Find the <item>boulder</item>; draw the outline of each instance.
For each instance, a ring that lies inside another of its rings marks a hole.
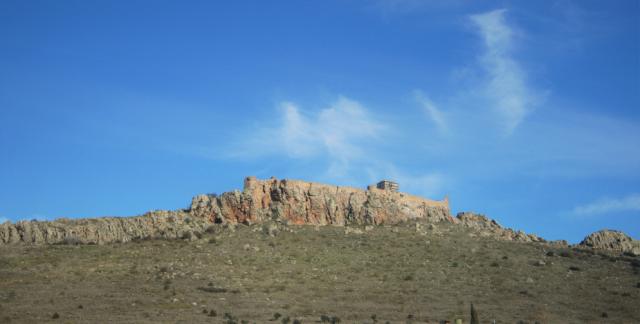
[[[635,240],[626,234],[620,231],[604,229],[593,233],[587,236],[583,241],[578,244],[579,246],[611,251],[618,253],[625,253],[637,256],[640,256],[640,241]]]

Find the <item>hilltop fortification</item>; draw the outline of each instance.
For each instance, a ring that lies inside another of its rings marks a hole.
[[[61,218],[54,221],[23,221],[0,224],[0,245],[23,243],[32,244],[56,244],[60,243],[103,244],[153,238],[176,239],[197,239],[214,224],[233,226],[239,224],[249,225],[273,222],[283,225],[332,225],[336,226],[355,225],[392,225],[412,221],[416,222],[416,231],[427,233],[425,224],[450,223],[469,228],[477,236],[517,242],[546,242],[536,235],[501,227],[496,221],[483,215],[467,212],[460,213],[455,217],[451,217],[448,198],[433,200],[398,192],[398,184],[386,180],[363,189],[294,180],[272,178],[263,180],[252,177],[246,177],[242,191],[236,190],[219,195],[211,194],[198,195],[193,198],[189,208],[170,211],[151,211],[139,216],[72,219]],[[620,232],[602,231],[589,236],[578,246],[638,255],[640,251],[638,242]],[[558,241],[552,244],[568,245],[565,241]],[[438,233],[436,229],[429,233]]]
[[[112,217],[77,219],[59,219],[51,222],[25,221],[0,224],[0,244],[25,243],[39,244],[44,243],[52,244],[73,241],[98,244],[129,241],[134,239],[155,238],[180,238],[189,237],[203,231],[211,224],[248,224],[275,221],[287,224],[304,225],[394,224],[410,220],[421,220],[434,223],[442,221],[456,222],[451,216],[447,199],[440,201],[427,199],[389,190],[379,189],[370,186],[367,190],[294,180],[279,180],[275,178],[260,181],[254,177],[246,177],[242,191],[237,190],[219,195],[199,195],[193,198],[190,208],[172,211],[152,211],[140,216],[130,217]]]
[[[211,195],[200,195],[193,198],[190,211],[194,216],[218,223],[255,223],[267,220],[283,220],[291,224],[332,225],[363,224],[392,224],[413,219],[422,219],[433,222],[452,221],[447,198],[441,201],[432,200],[370,186],[367,190],[294,180],[279,180],[275,178],[260,181],[254,177],[246,177],[244,184],[244,190],[225,193],[219,196]]]

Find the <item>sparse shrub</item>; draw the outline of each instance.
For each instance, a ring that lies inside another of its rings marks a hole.
[[[209,312],[205,309],[203,309],[202,312],[203,314],[207,314]]]
[[[333,324],[340,323],[340,320],[341,321],[339,317],[335,316],[330,317],[326,315],[321,315],[321,317],[320,319],[322,323],[331,323]]]
[[[227,312],[225,312],[224,315],[225,323],[228,324],[237,324],[237,318],[234,317],[234,316]]]
[[[407,275],[403,277],[403,280],[406,281],[412,281],[414,279],[412,275]]]
[[[491,263],[490,266],[493,267],[499,267],[499,263],[495,261]]]
[[[192,221],[191,217],[188,216],[184,218],[184,222],[187,224],[190,224]]]
[[[159,272],[161,273],[165,273],[169,271],[169,270],[168,266],[162,266],[159,268]]]
[[[451,267],[458,267],[458,262],[453,262],[451,265]]]
[[[273,319],[272,317],[271,321],[279,320],[278,319],[283,316],[279,313],[277,312],[273,314]]]
[[[302,324],[302,322],[300,320],[296,319],[294,319],[293,322],[293,324]]]
[[[60,244],[65,245],[77,245],[82,244],[82,242],[79,238],[72,236],[66,236],[60,243]]]
[[[377,321],[377,315],[375,314],[374,313],[371,317],[372,320],[375,324]]]
[[[608,313],[606,312],[602,312],[601,317],[604,318],[608,318]]]
[[[172,282],[171,279],[166,279],[164,282],[164,290],[169,290],[170,286]]]
[[[78,309],[83,309],[83,305],[78,305]]]
[[[60,316],[56,311],[54,314],[53,312],[52,319],[59,319],[60,317]]]
[[[546,256],[550,257],[554,257],[556,255],[555,252],[551,251],[548,251],[546,254]]]
[[[572,256],[572,254],[568,251],[562,251],[561,253],[560,251],[560,256],[563,257],[568,258]]]
[[[507,260],[508,259],[508,255],[507,257],[506,255],[502,257],[503,260]]]
[[[218,242],[217,238],[215,237],[211,237],[213,238],[210,238],[208,242],[211,244],[217,244]]]
[[[217,226],[215,225],[209,225],[205,230],[205,232],[209,234],[213,234],[216,233]]]
[[[193,235],[191,231],[187,231],[185,232],[181,235],[181,239],[185,240],[189,240],[191,239]]]
[[[287,315],[286,317],[282,318],[281,323],[284,324],[288,324],[290,323],[290,319]]]
[[[212,308],[209,312],[208,316],[211,317],[215,317],[217,316],[217,312],[214,310]]]
[[[571,266],[570,265],[569,270],[574,271],[581,271],[581,269],[579,267],[575,266]]]
[[[640,283],[639,281],[636,285],[636,288],[640,288]]]
[[[201,291],[212,293],[223,293],[227,292],[227,289],[223,288],[215,287],[198,287],[197,289]]]

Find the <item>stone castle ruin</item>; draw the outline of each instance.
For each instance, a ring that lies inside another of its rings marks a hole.
[[[398,183],[388,180],[383,180],[379,182],[378,182],[376,186],[378,189],[391,191],[393,192],[397,192],[399,191],[399,187]]]

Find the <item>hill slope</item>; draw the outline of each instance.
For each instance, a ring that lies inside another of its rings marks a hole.
[[[520,321],[527,323],[639,323],[640,311],[637,306],[640,295],[640,260],[636,257],[614,255],[589,249],[577,249],[555,244],[499,240],[482,234],[483,230],[448,223],[403,223],[393,226],[286,226],[276,221],[253,225],[213,225],[197,236],[180,240],[144,240],[122,244],[100,245],[26,245],[0,246],[0,322],[168,322],[187,323],[268,322],[277,313],[283,315],[274,323],[281,323],[285,316],[308,324],[337,316],[344,323],[373,323],[372,316],[380,323],[436,323],[457,318],[469,319],[469,304],[473,302],[482,322],[513,323]]]

